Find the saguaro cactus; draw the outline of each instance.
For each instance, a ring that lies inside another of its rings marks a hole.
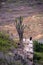
[[[15,21],[16,25],[16,27],[19,37],[20,43],[22,46],[23,42],[23,38],[24,28],[24,24],[22,24],[23,20],[24,19],[20,16],[18,20]]]

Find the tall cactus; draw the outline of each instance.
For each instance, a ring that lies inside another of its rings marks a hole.
[[[24,28],[24,24],[22,24],[23,20],[23,19],[20,15],[19,20],[18,22],[16,19],[15,24],[16,22],[16,27],[19,37],[20,43],[22,46],[23,42],[23,38]]]

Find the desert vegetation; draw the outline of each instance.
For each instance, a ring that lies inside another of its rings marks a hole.
[[[24,60],[22,56],[18,55],[17,51],[20,50],[21,53],[21,50],[22,52],[21,47],[23,47],[23,34],[25,38],[26,37],[27,38],[31,36],[35,39],[43,38],[43,0],[0,0],[0,31],[3,31],[1,32],[0,33],[0,65],[31,65],[31,61],[28,61],[31,59],[28,60],[25,58]],[[34,63],[32,64],[39,65],[43,65],[43,43],[39,43],[39,42],[35,40],[34,42],[33,40],[33,44],[34,46],[33,47],[34,51],[34,55],[33,59]],[[19,37],[19,40],[15,39],[17,35],[18,37],[19,35],[18,39]],[[12,39],[10,35],[12,35],[13,38]],[[22,45],[20,47],[20,49],[18,45]],[[21,17],[19,16],[23,16],[23,18]],[[27,64],[26,59],[28,62]],[[25,31],[24,29],[26,27]],[[26,26],[24,27],[25,24]]]
[[[19,42],[22,46],[23,48],[23,35],[25,26],[24,25],[22,22],[23,22],[23,18],[20,16],[21,17],[17,20],[16,18],[15,25],[15,26],[19,36]]]
[[[22,61],[20,62],[20,60],[17,60],[17,56],[15,55],[14,57],[13,54],[9,54],[11,55],[7,54],[7,56],[5,53],[6,52],[7,53],[13,49],[14,48],[18,49],[16,48],[18,48],[16,44],[18,43],[18,42],[11,39],[10,39],[8,34],[4,34],[3,32],[0,32],[0,52],[5,52],[2,54],[4,54],[3,57],[4,55],[4,59],[2,58],[0,58],[0,61],[1,65],[4,64],[2,65],[7,65],[5,64],[10,65],[15,65],[13,64],[18,65],[22,65],[27,62],[23,60],[21,56],[20,58],[19,54],[18,56],[21,60]],[[34,47],[34,59],[33,57],[34,64],[35,64],[39,65],[37,64],[41,65],[39,64],[43,65],[43,44],[38,42],[39,41],[33,41]],[[6,56],[8,57],[10,58],[10,62],[8,62],[8,59],[7,61]],[[12,57],[13,59],[14,60],[11,59]],[[15,59],[16,57],[16,61]],[[21,62],[23,62],[22,64]],[[12,46],[13,46],[13,47],[12,48]],[[26,65],[27,65],[27,64],[26,63]]]
[[[39,65],[43,65],[43,44],[38,42],[39,41],[35,41],[33,42],[34,46],[34,55],[33,59],[34,63],[38,63]]]
[[[16,47],[17,46],[16,43],[17,42],[15,42],[11,39],[9,38],[9,34],[5,34],[2,32],[0,32],[0,51],[6,51],[10,50],[12,46]]]

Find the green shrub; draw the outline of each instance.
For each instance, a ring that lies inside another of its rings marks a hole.
[[[9,35],[7,34],[2,33],[4,32],[0,32],[0,51],[6,51],[10,49],[11,49],[12,45],[14,48],[18,48],[17,47],[16,43],[12,40],[9,39]]]
[[[42,63],[43,59],[43,44],[38,42],[39,41],[33,41],[34,48],[34,52],[33,59],[34,63],[40,65],[42,64],[43,65]]]
[[[43,52],[43,44],[38,42],[39,41],[33,41],[33,43],[34,51],[39,52]]]
[[[34,60],[38,60],[38,61],[42,58],[36,53],[34,53],[33,61]]]

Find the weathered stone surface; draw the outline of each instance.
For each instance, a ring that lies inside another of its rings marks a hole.
[[[11,52],[11,51],[7,53],[0,52],[0,59],[3,59],[6,65],[7,63],[10,64],[11,62],[14,63],[17,61],[19,61],[24,65],[24,64],[27,65],[32,65],[32,61],[29,59],[27,59],[27,57],[23,51],[23,49],[19,48],[16,50],[12,50],[17,52],[15,53],[16,52]],[[1,56],[2,56],[2,57],[1,58]],[[1,63],[1,62],[0,61],[0,63]]]

